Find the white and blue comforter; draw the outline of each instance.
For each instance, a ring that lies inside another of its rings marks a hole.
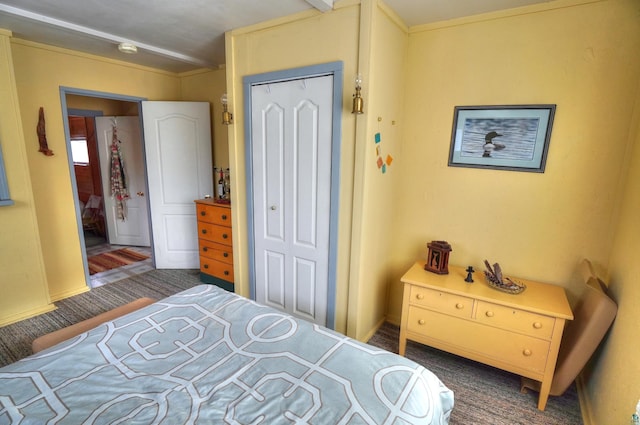
[[[170,297],[25,359],[0,369],[0,423],[49,424],[291,424],[446,424],[453,406],[453,394],[434,374],[412,361],[266,307],[210,285],[200,285]]]

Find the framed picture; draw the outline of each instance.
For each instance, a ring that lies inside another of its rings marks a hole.
[[[448,166],[484,168],[544,173],[548,149],[556,105],[539,105],[475,106],[455,106]]]

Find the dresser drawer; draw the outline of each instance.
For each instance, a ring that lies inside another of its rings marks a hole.
[[[200,204],[196,204],[196,208],[197,220],[200,221],[231,227],[230,209],[226,207],[221,206]]]
[[[448,293],[412,285],[410,291],[410,303],[428,308],[450,315],[460,317],[471,318],[473,306],[473,299]]]
[[[480,323],[501,328],[528,335],[550,340],[552,336],[555,322],[555,318],[495,304],[482,301],[478,301],[476,320]]]
[[[409,306],[407,330],[443,343],[456,347],[467,352],[466,357],[474,359],[474,355],[488,357],[512,367],[525,369],[539,374],[544,372],[549,351],[550,343],[543,340],[484,325],[474,321],[449,316],[414,306]]]
[[[206,240],[200,238],[199,242],[199,246],[200,256],[223,262],[229,264],[233,264],[233,260],[232,247],[227,245],[220,244]]]
[[[208,258],[200,256],[200,270],[204,273],[211,275],[230,282],[234,281],[233,265]]]
[[[231,228],[227,227],[204,222],[198,221],[198,232],[199,238],[218,243],[230,246],[232,245],[232,232]]]

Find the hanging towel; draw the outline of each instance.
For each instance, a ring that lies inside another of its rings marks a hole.
[[[126,218],[126,200],[130,197],[128,192],[127,183],[123,157],[120,149],[116,126],[113,126],[112,130],[111,155],[110,184],[111,182],[111,194],[114,198],[116,205],[117,213],[117,217],[124,221]]]

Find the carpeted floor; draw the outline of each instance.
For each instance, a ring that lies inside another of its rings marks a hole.
[[[544,412],[537,410],[537,393],[520,394],[520,380],[518,376],[416,343],[408,342],[406,356],[434,372],[455,393],[455,405],[450,421],[451,425],[581,425],[582,421],[575,384],[561,397],[551,397]],[[56,302],[58,308],[54,311],[4,327],[0,327],[0,366],[16,361],[31,354],[31,341],[37,337],[88,318],[141,297],[163,298],[200,283],[198,270],[152,270],[152,271],[93,289],[89,292]],[[384,324],[368,343],[397,353],[399,328],[390,324]]]
[[[56,302],[57,309],[47,313],[0,328],[0,367],[13,362],[31,354],[31,342],[36,338],[45,334],[89,318],[142,297],[161,299],[201,283],[199,279],[199,270],[155,270],[105,285],[84,293]]]
[[[550,397],[544,412],[537,410],[538,393],[531,391],[525,394],[520,393],[520,377],[510,373],[420,344],[408,341],[405,355],[433,372],[454,392],[455,404],[450,420],[451,425],[517,425],[583,425],[575,383],[560,397]],[[368,343],[396,353],[398,352],[399,328],[386,322]]]

